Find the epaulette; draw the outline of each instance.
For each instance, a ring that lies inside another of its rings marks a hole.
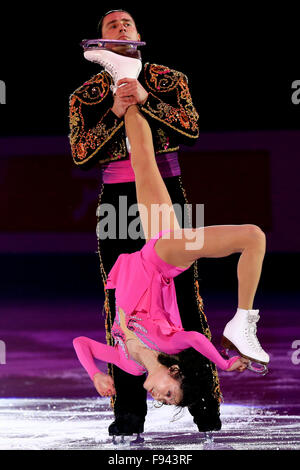
[[[82,103],[89,105],[97,104],[105,99],[109,92],[112,81],[111,77],[108,73],[103,71],[95,75],[74,91],[72,96],[76,96]]]
[[[157,92],[169,92],[176,88],[181,77],[185,77],[183,73],[163,65],[154,64],[146,63],[144,66],[144,75],[145,81],[150,90]]]

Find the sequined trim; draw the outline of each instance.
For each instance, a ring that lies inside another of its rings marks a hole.
[[[142,105],[141,110],[157,120],[167,125],[174,130],[185,136],[195,139],[199,138],[199,133],[194,135],[184,131],[176,126],[174,125],[180,121],[182,127],[188,128],[189,126],[187,117],[182,108],[180,111],[161,101],[161,102],[156,103],[156,109],[148,101],[143,107]],[[153,95],[152,95],[155,99],[160,100]]]
[[[80,165],[85,163],[91,159],[124,125],[124,121],[120,122],[119,118],[115,117],[109,108],[103,115],[101,119],[95,127],[85,130],[86,125],[82,111],[82,104],[77,104],[77,100],[74,96],[70,102],[70,128],[71,132],[69,136],[72,152],[73,159],[75,164]],[[109,114],[110,119],[107,118]]]
[[[120,328],[115,324],[114,324],[111,331],[111,335],[112,335],[115,341],[115,345],[119,344],[121,347],[127,359],[129,359],[129,353],[126,344],[126,337],[122,329]]]
[[[140,332],[134,331],[134,333],[137,337],[138,340],[146,347],[151,350],[155,350],[159,352],[162,352],[154,342]],[[148,345],[150,344],[147,344],[147,342],[151,344],[153,346],[151,347]]]
[[[199,138],[199,129],[198,124],[199,116],[193,104],[191,95],[188,86],[188,79],[183,73],[167,68],[167,67],[154,64],[145,64],[144,71],[145,79],[146,83],[150,90],[148,98],[144,105],[140,106],[141,110],[149,115],[179,132],[191,138]],[[159,98],[159,94],[176,91],[176,99],[177,103],[176,107],[164,102]]]
[[[145,80],[149,89],[156,92],[157,91],[164,93],[169,92],[173,90],[177,87],[179,79],[183,74],[175,70],[169,68],[163,65],[145,63],[144,72]]]
[[[102,315],[104,315],[105,319],[106,341],[109,346],[114,346],[114,340],[111,334],[112,326],[112,313],[110,308],[109,295],[109,290],[105,288],[107,280],[107,276],[101,255],[101,247],[100,240],[97,236],[98,253],[100,264],[100,273],[102,280],[104,288],[104,293],[105,297],[102,311]],[[108,374],[114,379],[114,369],[112,364],[108,363],[107,368]],[[99,195],[98,202],[100,206],[104,188],[104,184],[102,182],[101,189]],[[111,408],[114,409],[115,402],[117,397],[117,393],[115,396],[111,397],[110,402]],[[97,225],[98,225],[101,217],[97,216]]]
[[[110,91],[110,86],[112,82],[110,75],[106,72],[102,72],[93,76],[86,82],[74,91],[73,95],[75,95],[81,103],[88,105],[92,105],[100,103],[105,99]]]
[[[142,321],[142,319],[132,315],[128,321],[127,327],[132,331],[140,342],[149,349],[153,349],[157,351],[162,352],[158,347],[156,343],[155,343],[147,337],[148,331],[144,326],[140,325],[137,321]],[[148,342],[154,347],[150,347],[147,343]],[[144,338],[144,341],[140,338]]]
[[[115,344],[119,344],[121,347],[127,359],[132,361],[136,364],[146,372],[148,371],[138,362],[130,356],[126,342],[126,336],[124,332],[120,326],[120,317],[119,308],[116,303],[116,314],[114,323],[111,332],[111,334],[115,340]],[[147,330],[143,326],[138,324],[137,321],[142,321],[142,319],[135,316],[131,315],[126,327],[134,333],[135,333],[134,328],[138,328],[147,334]]]

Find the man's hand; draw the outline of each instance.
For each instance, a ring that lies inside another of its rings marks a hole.
[[[137,79],[127,78],[123,78],[117,82],[118,89],[117,90],[116,95],[122,98],[127,96],[131,96],[135,98],[136,102],[135,104],[144,104],[146,101],[148,97],[148,93],[139,82]]]
[[[122,118],[125,114],[127,110],[128,107],[133,104],[137,104],[135,98],[131,97],[127,97],[121,98],[116,95],[115,94],[114,103],[114,104],[111,110],[117,117]]]
[[[98,393],[102,396],[108,396],[115,395],[116,393],[115,389],[114,382],[111,376],[99,372],[94,375],[93,380],[96,389]]]
[[[140,104],[144,104],[148,97],[148,93],[136,79],[127,78],[123,78],[116,83],[118,87],[114,97],[114,104],[112,110],[119,118],[123,117],[127,110],[130,105]]]

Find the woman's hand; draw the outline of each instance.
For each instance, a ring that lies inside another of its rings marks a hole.
[[[228,372],[235,371],[242,372],[246,369],[249,362],[249,360],[243,357],[239,357],[238,359],[234,361],[228,369],[225,370]]]
[[[115,395],[116,393],[115,389],[114,382],[111,376],[99,372],[94,375],[93,380],[96,389],[98,393],[102,396],[108,396]]]

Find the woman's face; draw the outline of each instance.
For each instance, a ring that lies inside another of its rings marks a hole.
[[[164,404],[173,405],[177,405],[181,401],[182,397],[182,391],[180,387],[180,382],[172,377],[168,368],[163,366],[154,373],[149,374],[146,380],[143,385],[144,387],[151,395],[155,400],[163,402]]]

